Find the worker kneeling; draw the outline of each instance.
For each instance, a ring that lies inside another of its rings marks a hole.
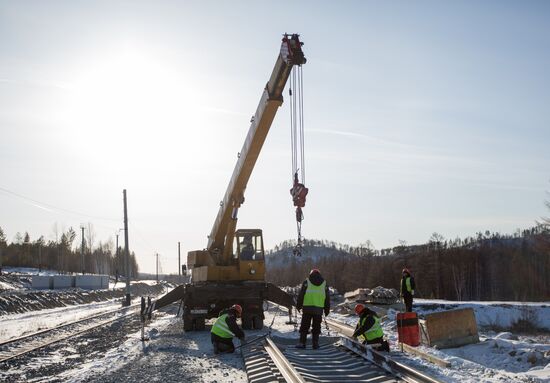
[[[389,352],[389,343],[383,339],[384,334],[379,318],[374,311],[373,311],[361,304],[357,304],[355,307],[355,313],[360,316],[360,318],[352,338],[357,338],[365,344],[378,345],[373,347],[376,351],[385,351]]]
[[[236,319],[241,317],[242,313],[242,307],[238,303],[229,308],[221,311],[219,316],[212,327],[211,332],[211,341],[213,345],[215,354],[222,353],[232,353],[236,350],[232,340],[235,335],[238,338],[243,342],[245,338],[245,334],[237,324]]]

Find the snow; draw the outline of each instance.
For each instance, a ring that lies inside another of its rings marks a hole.
[[[111,301],[99,302],[49,309],[18,314],[4,315],[0,315],[0,342],[45,329],[57,326],[121,307],[120,299],[112,299]]]
[[[38,268],[26,267],[12,267],[8,266],[6,267],[2,267],[2,272],[6,274],[10,274],[31,275],[38,275],[45,276],[58,275],[60,271],[50,270],[41,270],[40,272]]]
[[[0,281],[0,290],[9,290],[17,288],[14,285],[4,282]]]
[[[213,354],[209,331],[184,333],[181,323],[181,318],[177,318],[172,315],[153,320],[148,326],[147,335],[150,341],[142,342],[140,332],[133,333],[121,347],[110,350],[101,358],[83,364],[74,369],[63,373],[58,377],[75,382],[129,382],[142,381],[145,374],[150,381],[177,382],[183,381],[190,382],[239,382],[246,381],[246,375],[240,353],[219,355]]]
[[[488,302],[468,301],[460,302],[441,300],[433,300],[417,299],[415,302],[415,311],[424,314],[437,311],[441,311],[452,307],[457,308],[472,308],[475,313],[478,326],[490,328],[501,328],[505,329],[510,328],[517,322],[522,319],[530,319],[538,328],[543,329],[550,330],[550,302],[516,302],[494,301]]]
[[[516,333],[512,331],[494,331],[495,328],[510,328],[514,322],[528,315],[536,319],[539,326],[547,327],[550,320],[549,303],[485,302],[456,302],[436,300],[417,300],[415,308],[421,315],[445,309],[468,307],[474,308],[480,331],[480,343],[456,348],[439,350],[420,345],[420,350],[451,362],[451,368],[441,368],[414,355],[398,353],[395,319],[397,311],[390,308],[381,323],[392,347],[392,357],[401,362],[426,373],[444,382],[474,383],[519,382],[550,382],[550,334],[546,332],[530,335]],[[77,363],[56,375],[52,380],[66,380],[74,382],[129,382],[142,381],[145,373],[150,381],[180,381],[199,382],[203,381],[223,383],[246,381],[246,375],[240,353],[217,356],[213,354],[209,331],[199,332],[183,332],[181,319],[174,316],[176,306],[170,314],[156,313],[147,327],[146,333],[150,340],[142,343],[140,331],[129,330],[129,335],[114,347],[88,356],[83,363]],[[0,340],[8,339],[119,307],[119,301],[113,300],[44,310],[36,312],[0,316]],[[287,310],[268,303],[263,330],[245,331],[247,342],[269,332],[272,336],[298,340],[298,325],[286,324],[289,319]],[[68,342],[62,350],[55,350],[42,357],[33,359],[24,368],[35,368],[43,363],[70,363],[71,358],[83,357],[77,353],[71,356],[72,344]],[[328,317],[355,326],[358,316],[332,313]],[[321,336],[335,336],[335,331],[328,331],[323,323]],[[84,337],[80,342],[88,342]]]
[[[418,349],[451,362],[451,368],[441,368],[410,354],[399,356],[399,360],[446,382],[472,383],[477,382],[550,382],[550,334],[546,333],[530,336],[515,334],[511,332],[496,332],[482,329],[490,326],[506,327],[522,316],[523,307],[527,307],[540,319],[538,324],[546,324],[545,315],[550,315],[547,303],[487,302],[460,302],[425,300],[417,300],[414,309],[421,315],[431,312],[440,311],[447,307],[457,308],[470,307],[474,308],[477,321],[480,328],[480,343],[456,348],[438,350],[421,345]],[[387,318],[382,319],[385,334],[394,350],[398,348],[395,320],[398,310],[388,309]],[[355,326],[358,320],[357,316],[331,313],[329,317]]]

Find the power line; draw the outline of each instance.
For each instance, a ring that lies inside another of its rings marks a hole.
[[[52,212],[62,213],[66,213],[77,216],[90,218],[98,220],[111,221],[117,221],[118,223],[119,219],[108,218],[95,216],[63,208],[58,207],[45,203],[36,200],[25,196],[2,187],[0,187],[0,191],[12,196],[22,199],[28,202],[33,206],[40,209]]]

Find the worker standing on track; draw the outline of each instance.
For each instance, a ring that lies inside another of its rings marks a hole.
[[[413,297],[414,297],[415,282],[408,268],[404,268],[402,271],[402,277],[400,286],[400,294],[404,301],[406,308],[406,312],[412,312]]]
[[[221,311],[219,316],[212,327],[211,332],[211,341],[213,345],[215,354],[222,353],[232,353],[236,350],[232,340],[235,335],[238,338],[243,342],[245,338],[245,334],[239,327],[236,322],[236,319],[241,317],[242,313],[242,307],[238,303],[229,308]]]
[[[300,339],[297,348],[305,348],[310,325],[312,328],[312,345],[313,349],[319,349],[319,338],[321,331],[321,326],[323,311],[326,317],[330,311],[330,299],[328,286],[318,269],[312,269],[308,277],[303,283],[298,297],[296,306],[298,311],[303,310],[300,329]]]
[[[389,343],[383,339],[384,334],[379,318],[375,312],[366,307],[362,304],[357,304],[355,307],[355,313],[360,316],[360,318],[352,338],[359,338],[363,343],[370,344],[380,344],[375,349],[379,351],[385,351],[389,352]]]

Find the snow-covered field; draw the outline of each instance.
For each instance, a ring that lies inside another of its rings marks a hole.
[[[39,312],[34,311],[18,314],[4,315],[0,315],[0,342],[38,331],[50,328],[112,310],[121,307],[121,302],[117,299],[113,299],[105,302],[99,302],[49,309],[40,310]]]
[[[474,309],[480,332],[480,343],[456,348],[438,350],[424,346],[418,346],[422,350],[452,363],[451,368],[442,368],[409,354],[404,362],[446,382],[472,383],[477,382],[550,382],[550,333],[546,332],[530,335],[513,334],[509,332],[497,332],[486,329],[492,327],[507,328],[525,315],[525,307],[529,308],[530,315],[539,318],[539,324],[547,327],[550,316],[549,305],[545,303],[532,303],[522,304],[515,302],[458,302],[426,300],[418,300],[414,310],[421,314],[437,311],[450,306],[458,308],[470,307]],[[390,309],[383,323],[384,331],[394,349],[397,348],[396,318],[397,311]],[[353,315],[330,314],[330,317],[355,326],[358,318]]]
[[[426,314],[437,311],[454,308],[472,308],[475,313],[478,326],[485,328],[496,328],[507,329],[513,327],[514,324],[521,320],[529,320],[537,328],[550,331],[550,302],[516,302],[494,301],[466,301],[458,302],[443,300],[437,300],[417,299],[415,302],[415,310],[422,314]]]
[[[167,313],[156,313],[147,328],[148,342],[141,342],[138,322],[121,324],[110,329],[97,329],[93,334],[61,343],[49,350],[0,371],[0,381],[128,382],[143,381],[146,375],[148,381],[177,382],[217,382],[221,383],[246,381],[246,375],[240,354],[215,356],[212,351],[209,332],[183,332],[181,319],[174,316],[178,306],[172,306]],[[473,383],[478,382],[550,382],[550,303],[484,302],[455,302],[436,300],[416,300],[415,309],[420,315],[446,309],[469,307],[474,309],[480,332],[481,343],[450,349],[437,350],[422,345],[419,349],[451,362],[451,368],[438,367],[416,356],[392,351],[393,357],[445,382]],[[120,307],[120,300],[112,299],[107,301],[61,307],[0,316],[0,340],[8,339]],[[265,328],[260,331],[246,331],[248,340],[270,331],[273,336],[298,339],[297,326],[287,325],[288,314],[275,305],[270,305],[266,313]],[[390,309],[383,321],[384,330],[393,350],[397,350],[397,341],[395,319],[397,311]],[[543,331],[530,334],[501,331],[513,327],[514,323],[527,318]],[[353,315],[331,313],[330,317],[354,326],[358,318]],[[336,332],[327,330],[323,324],[323,336],[334,336]]]

